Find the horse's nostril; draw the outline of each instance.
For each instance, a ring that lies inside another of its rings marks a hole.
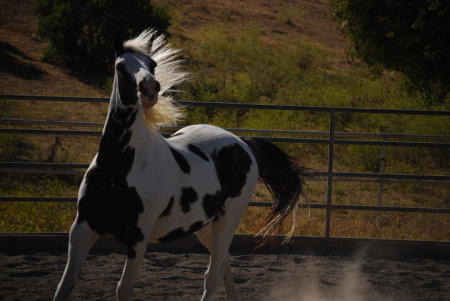
[[[161,88],[160,84],[158,81],[154,80],[146,81],[144,80],[139,83],[138,88],[141,93],[145,95],[155,94],[159,92]]]

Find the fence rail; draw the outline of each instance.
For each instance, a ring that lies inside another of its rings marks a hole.
[[[102,127],[104,123],[94,122],[62,121],[46,120],[33,120],[27,119],[5,118],[0,118],[0,123],[7,124],[21,124],[44,125],[69,126],[90,127]],[[380,133],[365,133],[343,132],[335,132],[335,136],[365,137],[374,137],[386,139],[389,138],[401,138],[424,139],[431,139],[448,140],[450,139],[450,135],[435,135],[413,134],[402,134]],[[252,129],[240,128],[224,128],[228,131],[242,133],[240,132],[267,134],[290,134],[318,136],[326,136],[330,133],[321,131],[305,131],[283,130]],[[163,126],[162,130],[175,131],[180,129],[184,126]],[[99,130],[99,136],[101,133]]]
[[[450,185],[450,175],[398,174],[386,173],[334,172],[334,145],[373,145],[386,146],[450,148],[450,135],[430,135],[412,134],[340,132],[335,130],[336,120],[336,113],[390,114],[403,115],[441,116],[450,116],[450,111],[393,110],[389,109],[376,109],[332,107],[298,106],[229,103],[191,102],[184,101],[179,103],[188,106],[199,106],[203,107],[280,110],[324,112],[329,114],[329,131],[292,131],[231,128],[227,130],[241,134],[250,134],[254,137],[262,138],[275,142],[327,144],[328,148],[327,167],[325,171],[311,172],[306,175],[312,179],[325,179],[327,183],[326,202],[321,204],[313,203],[301,205],[315,209],[322,209],[326,210],[325,231],[324,238],[331,238],[331,216],[333,210],[389,211],[396,212],[450,213],[450,208],[431,208],[409,207],[353,205],[342,205],[333,203],[333,184],[337,181],[372,181],[378,183],[394,182],[403,183],[424,183],[442,185]],[[10,172],[76,174],[82,174],[89,164],[57,163],[29,162],[0,162],[0,172]],[[0,133],[52,135],[67,135],[100,136],[102,131],[94,130],[54,129],[38,129],[2,127]],[[0,118],[0,124],[17,125],[46,125],[50,126],[101,127],[103,123],[89,122],[45,120],[31,120],[7,118]],[[60,101],[105,103],[110,99],[102,98],[59,97],[49,96],[10,95],[0,95],[0,100],[35,101]],[[57,197],[24,197],[0,196],[0,202],[6,201],[29,202],[75,202],[77,198]],[[282,137],[273,135],[296,135],[320,137],[316,138]],[[251,206],[269,207],[271,203],[257,202],[251,202]],[[172,132],[182,127],[166,127],[161,130],[168,132]],[[368,137],[383,140],[366,140]],[[407,141],[389,139],[409,139]],[[432,141],[416,141],[418,140],[434,140]]]
[[[402,114],[419,115],[450,116],[450,111],[435,111],[392,109],[353,108],[345,107],[308,106],[284,105],[256,104],[217,102],[185,101],[179,101],[178,103],[182,105],[189,106],[211,107],[220,108],[260,109],[279,110],[306,111],[329,112],[367,113],[388,114]],[[0,96],[0,100],[20,100],[27,101],[31,100],[44,101],[60,101],[83,102],[92,102],[105,103],[109,102],[109,98],[93,97],[77,97],[55,96],[43,96],[21,95],[12,95],[4,94]]]
[[[34,170],[38,173],[64,173],[60,171],[67,171],[66,174],[75,174],[84,173],[85,169],[89,167],[89,164],[67,163],[55,163],[33,162],[0,162],[0,171],[5,172],[12,170],[17,170],[17,172],[31,173],[29,170]],[[313,171],[305,173],[307,177],[326,177],[330,176],[338,178],[362,178],[385,179],[403,179],[408,180],[415,179],[427,181],[442,181],[442,184],[450,184],[450,175],[432,175],[410,174],[363,173],[353,172],[328,172]]]

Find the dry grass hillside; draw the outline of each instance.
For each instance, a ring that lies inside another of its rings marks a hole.
[[[226,26],[229,31],[238,33],[243,29],[250,27],[255,27],[261,30],[265,40],[268,44],[277,42],[280,37],[286,37],[294,44],[304,39],[321,46],[333,53],[333,68],[351,68],[352,64],[347,59],[345,53],[348,44],[332,17],[332,10],[327,0],[302,0],[280,1],[261,0],[249,1],[205,1],[177,0],[162,1],[158,0],[153,2],[171,8],[174,26],[168,31],[179,40],[181,45],[187,41],[196,42],[195,33],[204,26],[213,25],[217,27]]]
[[[168,30],[172,35],[172,40],[177,46],[182,48],[184,43],[195,43],[197,30],[205,25],[228,26],[229,30],[238,32],[242,28],[253,26],[259,28],[268,44],[275,43],[279,37],[285,36],[294,43],[301,39],[306,39],[324,47],[333,53],[331,69],[353,68],[355,64],[360,67],[358,63],[350,63],[345,56],[346,42],[344,38],[333,21],[331,8],[327,1],[309,0],[277,1],[264,0],[248,1],[213,1],[172,0],[154,2],[167,7],[171,10],[173,26]],[[0,14],[0,48],[3,56],[0,66],[0,94],[11,94],[50,95],[81,96],[107,96],[108,92],[89,86],[69,73],[66,69],[45,63],[40,60],[46,42],[36,37],[37,17],[34,13],[35,0],[12,1],[0,0],[1,9]]]

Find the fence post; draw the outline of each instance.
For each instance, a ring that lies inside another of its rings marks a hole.
[[[326,210],[326,222],[325,237],[328,238],[330,237],[331,219],[332,204],[333,192],[333,178],[332,174],[333,170],[334,148],[335,128],[335,110],[332,109],[330,112],[329,131],[328,155],[328,165],[327,172],[328,170],[327,183],[327,194],[326,199],[327,197]]]
[[[384,173],[384,171],[386,164],[386,146],[382,146],[381,148],[379,160],[379,173]],[[377,206],[381,208],[383,201],[383,183],[382,181],[378,182],[377,202]],[[380,219],[381,215],[381,211],[377,211],[378,227],[382,226],[381,225],[381,221]]]

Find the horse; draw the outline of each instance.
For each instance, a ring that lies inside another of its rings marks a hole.
[[[258,179],[265,183],[274,198],[274,206],[260,229],[267,234],[283,221],[294,209],[302,192],[303,171],[295,164],[294,160],[275,145],[265,140],[254,138],[242,139],[221,128],[203,124],[186,126],[166,139],[158,130],[161,125],[174,123],[182,117],[182,107],[173,100],[174,88],[187,79],[188,73],[182,71],[183,60],[179,58],[180,51],[171,47],[164,36],[149,28],[136,37],[124,42],[120,38],[115,41],[115,53],[114,78],[107,116],[97,152],[86,172],[79,188],[76,217],[69,232],[68,255],[67,263],[54,297],[55,301],[65,300],[75,286],[75,279],[80,272],[91,247],[100,236],[111,235],[126,247],[126,262],[116,290],[117,301],[130,300],[133,294],[133,288],[148,242],[168,242],[194,233],[210,253],[209,265],[205,274],[202,301],[208,301],[212,299],[219,285],[223,281],[227,300],[238,300],[230,268],[229,247],[255,189]]]

